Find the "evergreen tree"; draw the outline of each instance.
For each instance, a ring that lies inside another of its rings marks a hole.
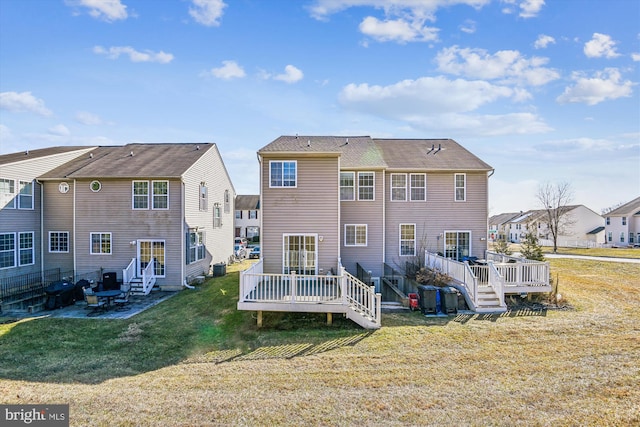
[[[535,233],[529,232],[525,235],[524,240],[521,245],[521,254],[527,259],[539,261],[544,261],[544,257],[541,246],[539,244],[538,239]]]
[[[512,254],[513,253],[509,246],[508,242],[504,239],[497,239],[494,245],[494,250],[496,253],[503,254],[508,256]]]

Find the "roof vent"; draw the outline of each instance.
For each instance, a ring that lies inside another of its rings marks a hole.
[[[196,147],[196,150],[200,150],[200,148],[198,144]]]
[[[349,138],[347,136],[346,140],[346,144],[350,143],[349,142]]]
[[[310,138],[307,143],[307,147],[310,147],[311,143],[310,142]]]
[[[25,155],[28,155],[29,154],[29,150],[28,149],[25,151]]]
[[[93,158],[93,153],[90,153],[89,156],[89,158]]]
[[[130,151],[130,156],[133,157],[134,155],[133,151]]]

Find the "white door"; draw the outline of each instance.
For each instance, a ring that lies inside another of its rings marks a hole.
[[[138,276],[142,276],[142,272],[147,266],[152,259],[155,259],[155,276],[160,277],[165,277],[165,242],[162,240],[138,240]]]
[[[303,234],[305,235],[283,235],[283,274],[289,274],[294,271],[298,274],[309,275],[315,275],[317,271],[317,235]]]

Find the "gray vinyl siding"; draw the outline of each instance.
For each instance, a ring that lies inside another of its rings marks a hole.
[[[348,272],[355,275],[357,270],[356,266],[357,262],[366,270],[371,271],[373,277],[380,277],[383,272],[384,236],[384,189],[386,185],[383,180],[383,172],[368,170],[375,173],[374,201],[357,201],[357,187],[356,190],[356,201],[341,201],[340,237],[341,255],[342,263]],[[344,246],[344,230],[345,224],[367,224],[367,247]],[[343,168],[343,172],[350,171]],[[358,180],[356,171],[356,185]]]
[[[283,273],[283,234],[316,234],[323,239],[318,242],[318,268],[326,272],[332,269],[336,271],[339,254],[339,169],[337,157],[309,157],[296,159],[271,156],[262,158],[261,167],[262,200],[261,205],[262,222],[261,235],[261,248],[265,273]],[[297,160],[297,188],[269,188],[269,160]]]
[[[408,201],[404,202],[390,201],[390,172],[386,174],[386,250],[386,263],[392,266],[397,265],[404,269],[405,261],[411,261],[411,257],[399,256],[399,224],[416,224],[416,254],[421,256],[424,249],[434,252],[444,252],[444,231],[471,231],[471,255],[483,258],[486,250],[488,181],[486,172],[466,172],[466,202],[454,202],[454,172],[440,172],[436,173],[427,173],[427,198],[425,202]]]
[[[189,229],[198,228],[205,233],[205,259],[186,265],[185,272],[186,277],[205,274],[209,272],[211,264],[226,263],[233,254],[234,236],[234,211],[235,191],[216,147],[214,146],[184,174],[185,204],[185,219],[184,232],[186,246],[186,238]],[[206,211],[200,211],[200,182],[205,182],[208,194]],[[221,209],[221,227],[214,227],[214,206],[218,202]],[[229,209],[226,213],[224,207],[225,190],[229,192]],[[185,247],[182,254],[185,263],[187,247]]]
[[[118,279],[122,280],[122,270],[127,267],[132,258],[137,258],[137,246],[129,243],[138,240],[163,240],[165,244],[165,269],[166,277],[156,279],[159,286],[182,286],[181,266],[184,261],[184,254],[182,250],[183,226],[181,222],[182,184],[178,179],[169,180],[169,210],[132,210],[132,179],[99,179],[102,184],[100,192],[92,192],[89,185],[92,179],[76,181],[76,228],[75,235],[76,257],[76,274],[81,275],[101,270],[117,272]],[[90,236],[91,232],[103,232],[112,233],[111,238],[112,255],[90,255]],[[144,176],[135,180],[145,180]]]
[[[62,272],[69,272],[74,270],[73,261],[73,256],[74,244],[73,237],[74,233],[73,222],[73,214],[74,180],[66,180],[64,181],[47,181],[43,183],[43,210],[47,213],[43,217],[43,227],[42,240],[43,256],[46,266],[56,266],[60,267]],[[69,232],[69,253],[49,253],[49,231]],[[58,188],[61,182],[66,182],[69,186],[69,191],[64,194],[59,192]]]

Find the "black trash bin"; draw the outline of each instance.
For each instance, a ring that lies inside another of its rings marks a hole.
[[[419,285],[418,288],[419,304],[422,314],[437,314],[437,289],[435,286],[427,285]]]
[[[456,314],[458,309],[458,299],[457,290],[452,287],[441,287],[440,291],[441,309],[444,314]]]
[[[45,304],[45,309],[51,310],[70,305],[75,304],[74,294],[75,296],[75,285],[65,281],[54,281],[45,290],[45,294],[48,296]]]
[[[213,275],[214,277],[218,277],[225,276],[226,274],[226,264],[224,263],[213,264]]]

